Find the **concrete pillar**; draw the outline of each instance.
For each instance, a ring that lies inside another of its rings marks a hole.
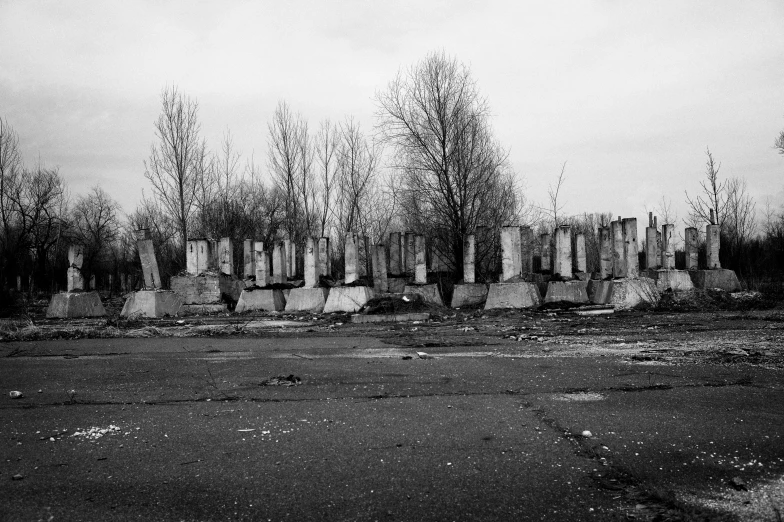
[[[264,250],[264,242],[254,242],[254,256],[255,266],[256,286],[263,287],[269,285],[270,281],[270,264],[269,253]]]
[[[693,227],[685,228],[685,240],[686,262],[686,270],[694,270],[698,269],[698,246],[699,242],[698,235],[698,229]]]
[[[671,224],[663,224],[661,235],[662,248],[661,267],[664,269],[671,270],[675,268],[675,261],[674,240],[673,236],[675,225]]]
[[[294,278],[296,275],[296,246],[294,242],[289,239],[285,239],[284,242],[285,247],[286,263],[287,270],[286,273],[287,278]]]
[[[208,263],[209,269],[215,271],[219,271],[220,265],[219,244],[218,240],[212,239],[208,239],[209,248],[208,257]]]
[[[405,272],[410,275],[415,272],[416,261],[415,238],[416,235],[412,232],[405,232],[405,249],[404,253],[405,265]]]
[[[316,259],[317,253],[316,241],[311,237],[307,237],[304,255],[304,288],[315,288],[318,284],[318,271]]]
[[[154,250],[152,239],[144,239],[137,241],[137,246],[141,262],[145,286],[146,289],[158,289],[162,288],[157,261]]]
[[[617,218],[619,220],[610,222],[610,232],[612,240],[613,278],[622,278],[627,276],[624,252],[625,248],[622,223],[621,218]]]
[[[70,245],[68,253],[69,266],[81,269],[83,264],[83,247],[80,245]]]
[[[90,280],[89,289],[93,291],[97,290],[96,283],[96,278],[95,274],[91,274]],[[21,290],[21,277],[19,277],[19,282],[20,292]]]
[[[561,225],[555,229],[555,255],[553,272],[559,274],[565,279],[572,279],[572,261],[571,238],[571,229],[569,225]]]
[[[192,275],[197,275],[209,269],[209,242],[205,239],[192,239],[187,241],[186,266],[187,272]]]
[[[657,250],[656,246],[657,242],[657,229],[654,225],[654,220],[652,212],[649,212],[649,224],[645,231],[645,249],[646,269],[656,269],[659,265],[660,260],[657,256]]]
[[[197,275],[198,257],[198,248],[196,240],[189,239],[186,244],[186,269],[187,273],[193,275]]]
[[[220,272],[226,275],[233,276],[235,275],[234,269],[233,248],[233,243],[230,237],[225,237],[220,239],[219,250],[219,266]]]
[[[388,292],[387,266],[387,258],[385,244],[378,244],[373,247],[373,285],[376,290],[380,292]]]
[[[604,226],[598,227],[599,247],[599,275],[602,280],[612,277],[613,273],[612,237],[610,227]]]
[[[472,233],[464,237],[463,246],[463,282],[466,284],[471,284],[475,283],[475,237]]]
[[[275,243],[273,251],[272,267],[273,269],[273,283],[282,284],[287,282],[287,275],[288,271],[287,266],[287,261],[286,246],[284,241],[279,241]]]
[[[245,239],[243,243],[243,276],[246,280],[255,275],[255,262],[254,241],[251,239]]]
[[[362,234],[358,234],[356,243],[357,247],[357,274],[359,279],[368,278],[369,275],[372,280],[372,266],[367,266],[372,264],[372,251],[370,248],[369,239],[367,235]]]
[[[318,276],[324,275],[323,276],[331,277],[331,269],[329,243],[329,237],[320,237],[318,243]]]
[[[721,268],[719,257],[720,245],[720,225],[711,224],[706,226],[706,242],[707,264],[707,269],[717,269]]]
[[[83,262],[83,247],[80,245],[71,245],[68,252],[69,266],[67,273],[67,290],[68,292],[84,290],[84,280],[81,273],[81,269]]]
[[[534,249],[533,230],[528,226],[524,226],[520,228],[521,241],[520,239],[521,249],[521,274],[529,274],[533,272],[533,259]]]
[[[505,226],[501,228],[502,269],[501,282],[509,281],[521,275],[521,239],[519,226]]]
[[[540,236],[541,270],[542,271],[552,271],[551,251],[550,240],[551,242],[551,237],[549,233],[545,233]]]
[[[415,279],[415,283],[420,284],[426,284],[427,282],[426,244],[425,237],[422,235],[417,234],[414,238],[415,268],[414,266]]]
[[[358,244],[359,240],[357,234],[353,233],[346,234],[345,249],[345,283],[348,284],[357,281],[358,277]]]
[[[401,269],[401,255],[400,232],[391,232],[389,236],[389,272],[394,276],[400,275],[403,271]]]
[[[575,247],[576,269],[578,273],[585,273],[587,269],[587,255],[586,250],[585,235],[582,233],[578,233],[575,238]]]
[[[635,278],[639,277],[639,253],[637,227],[637,218],[624,218],[622,222],[624,246],[624,254],[626,269],[626,277]]]

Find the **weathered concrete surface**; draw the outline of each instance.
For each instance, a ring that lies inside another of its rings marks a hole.
[[[559,274],[565,279],[570,279],[572,276],[572,255],[571,232],[571,227],[567,225],[563,225],[556,228],[555,233],[555,251],[553,271],[555,274]]]
[[[440,306],[443,306],[443,300],[437,285],[435,284],[426,284],[424,285],[407,285],[404,289],[404,294],[416,294],[422,296],[423,300],[428,303]]]
[[[721,266],[719,258],[720,244],[720,225],[706,225],[706,249],[708,269],[720,269]]]
[[[385,293],[388,291],[388,274],[386,248],[384,244],[378,244],[372,247],[373,253],[372,263],[374,287],[378,292]]]
[[[420,284],[427,284],[427,272],[426,255],[427,249],[424,235],[418,234],[415,237],[415,283]]]
[[[401,265],[401,255],[400,232],[391,232],[389,235],[389,273],[395,276],[402,274]]]
[[[652,226],[645,228],[646,233],[645,235],[646,241],[645,245],[646,269],[655,269],[659,267],[660,259],[657,259],[657,229]],[[651,219],[651,225],[652,225],[652,217]]]
[[[606,304],[614,305],[616,309],[628,309],[643,304],[656,305],[659,301],[660,295],[655,282],[651,278],[644,277],[640,278],[629,278],[617,279],[612,282],[611,293],[609,300]]]
[[[106,315],[106,311],[102,304],[99,296],[97,292],[69,292],[63,293],[53,294],[46,314],[47,318],[71,318],[102,317]]]
[[[318,241],[318,276],[324,276],[331,277],[330,245],[328,237],[321,237]]]
[[[575,265],[577,273],[586,273],[587,268],[587,257],[585,237],[584,233],[578,233],[575,237]]]
[[[651,278],[656,282],[656,286],[660,293],[668,290],[677,291],[686,291],[693,290],[694,286],[689,271],[681,270],[673,270],[658,269],[654,270],[647,270],[641,275]]]
[[[551,272],[552,268],[551,234],[545,233],[540,235],[540,247],[541,265],[540,269],[544,272]]]
[[[304,255],[304,284],[305,288],[315,288],[318,283],[318,276],[317,253],[316,241],[311,237],[307,237]]]
[[[387,291],[390,293],[403,293],[408,282],[408,278],[404,277],[387,277]]]
[[[534,238],[534,234],[532,229],[529,225],[520,227],[521,261],[521,273],[525,275],[533,273],[533,261],[535,245]]]
[[[67,292],[84,291],[84,279],[79,268],[72,266],[67,269]]]
[[[589,299],[587,291],[588,285],[588,281],[550,281],[547,287],[547,291],[544,300],[545,303],[560,302],[583,303],[588,303]]]
[[[137,317],[158,318],[168,316],[173,317],[178,315],[182,306],[182,299],[173,291],[158,290],[154,291],[148,290],[133,292],[126,300],[120,315],[123,317]]]
[[[475,283],[475,235],[469,234],[464,237],[463,246],[463,282],[466,284],[471,284]]]
[[[144,277],[145,288],[150,289],[157,289],[161,288],[161,282],[157,260],[155,255],[153,243],[151,239],[146,239],[137,241],[137,245]]]
[[[330,290],[329,288],[293,288],[286,297],[285,311],[310,311],[315,313],[319,313],[323,312]]]
[[[425,321],[430,319],[430,313],[426,312],[424,313],[412,313],[390,314],[375,314],[373,315],[357,314],[352,315],[352,323],[365,324],[369,323],[390,322],[400,322]]]
[[[242,291],[237,303],[235,310],[236,312],[253,311],[259,310],[264,311],[281,311],[285,309],[286,305],[286,301],[283,291],[278,289],[247,289]]]
[[[264,251],[264,242],[254,242],[255,274],[255,281],[257,286],[262,287],[269,285],[271,277],[271,269],[270,271],[271,264],[269,252]]]
[[[415,239],[416,235],[413,231],[405,232],[403,237],[404,243],[404,249],[403,251],[405,264],[404,268],[407,275],[414,276],[416,261]]]
[[[715,269],[713,270],[693,270],[689,271],[693,283],[696,288],[703,289],[719,289],[731,292],[739,291],[741,287],[737,276],[733,270],[725,269]]]
[[[622,222],[619,217],[619,220],[613,221],[610,224],[611,248],[613,264],[612,267],[612,274],[614,278],[619,278],[626,277],[627,273],[625,251],[625,244],[623,234],[623,227]]]
[[[359,239],[358,235],[354,233],[350,233],[346,235],[344,251],[345,265],[345,282],[348,284],[355,282],[359,276],[359,256],[358,258]]]
[[[211,303],[207,304],[183,304],[179,311],[179,315],[199,315],[220,313],[224,313],[228,311],[228,305],[224,303]]]
[[[220,279],[217,274],[200,274],[202,275],[173,276],[170,281],[171,289],[179,296],[184,304],[209,304],[221,302],[221,294]]]
[[[639,249],[637,233],[637,218],[624,218],[622,222],[624,247],[624,263],[626,267],[626,277],[631,278],[635,278],[639,276]]]
[[[192,239],[187,242],[186,270],[190,275],[198,275],[208,270],[210,262],[210,242],[206,239]]]
[[[229,276],[224,274],[220,274],[219,279],[219,285],[221,293],[221,298],[236,302],[239,300],[241,294],[246,288],[254,286],[254,281],[239,279],[235,276]]]
[[[325,313],[342,312],[358,312],[369,300],[375,296],[375,292],[372,288],[364,286],[346,287],[331,287],[323,312]]]
[[[500,232],[501,238],[502,272],[500,282],[505,282],[521,276],[521,245],[520,228],[517,226],[503,226]]]
[[[686,270],[695,270],[699,268],[698,263],[698,248],[699,242],[698,229],[693,227],[689,227],[685,229],[685,242],[686,264]]]
[[[280,241],[275,243],[273,251],[272,267],[273,271],[273,282],[279,284],[287,283],[288,278],[287,259],[287,255],[285,242]]]
[[[220,239],[219,248],[219,269],[220,273],[231,276],[235,275],[234,262],[233,241],[228,237],[224,237]]]
[[[600,255],[599,264],[599,275],[602,280],[613,276],[613,256],[612,239],[610,227],[603,226],[598,229]]]
[[[609,280],[590,280],[588,283],[587,291],[590,302],[594,304],[608,304],[612,294],[613,281],[608,279]]]
[[[671,224],[662,224],[661,241],[661,267],[666,270],[671,270],[675,268],[675,244],[674,235],[675,225]]]
[[[255,259],[255,249],[254,247],[255,243],[253,239],[245,239],[243,243],[243,277],[247,279],[256,276]]]
[[[464,284],[458,284],[454,286],[453,294],[451,304],[451,308],[458,308],[466,306],[473,306],[482,304],[486,301],[488,293],[488,288],[486,284],[469,283]]]
[[[496,283],[489,286],[487,299],[485,305],[485,310],[495,309],[516,308],[531,308],[540,306],[542,302],[541,294],[536,284],[525,282],[519,282],[515,283]]]

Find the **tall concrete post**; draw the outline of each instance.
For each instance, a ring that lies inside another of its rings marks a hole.
[[[227,275],[232,276],[235,274],[234,269],[233,246],[232,241],[228,236],[220,239],[219,250],[220,272]]]
[[[565,279],[572,279],[572,261],[571,238],[571,229],[569,225],[561,225],[555,229],[555,255],[553,272],[559,274]]]
[[[708,269],[717,269],[721,268],[719,257],[720,245],[720,225],[711,224],[706,226],[706,243],[707,265]]]
[[[220,271],[220,262],[219,241],[215,239],[208,239],[209,250],[207,255],[208,263],[209,270]]]
[[[662,252],[661,265],[663,269],[670,270],[675,269],[675,254],[673,232],[674,234],[675,225],[671,224],[662,224]]]
[[[69,266],[67,273],[67,292],[84,291],[84,279],[81,273],[81,268],[83,264],[83,247],[80,245],[71,245],[68,252]]]
[[[417,234],[414,239],[415,263],[414,274],[415,272],[415,283],[420,284],[426,284],[427,282],[426,244],[425,237],[422,235]]]
[[[378,244],[373,247],[373,284],[375,289],[380,292],[388,292],[387,263],[386,248],[384,244]]]
[[[405,248],[404,252],[405,260],[405,272],[410,275],[415,273],[416,260],[415,239],[416,234],[413,232],[405,232]]]
[[[359,239],[356,233],[349,233],[346,235],[345,246],[345,283],[348,284],[358,280],[358,243]]]
[[[288,275],[287,263],[286,246],[285,241],[279,241],[275,243],[273,251],[273,257],[272,261],[273,265],[273,282],[279,284],[283,284],[287,282],[287,273]]]
[[[624,255],[627,274],[626,277],[633,278],[639,277],[639,253],[637,227],[637,218],[626,218],[622,220],[624,247]]]
[[[654,226],[653,216],[652,212],[649,212],[649,225],[646,229],[645,244],[645,249],[646,269],[656,269],[659,265],[659,260],[657,257],[657,230]]]
[[[534,246],[533,231],[530,226],[523,226],[520,228],[521,240],[521,274],[529,274],[533,272],[533,262]]]
[[[264,250],[264,242],[254,242],[254,254],[255,266],[256,286],[263,287],[270,284],[270,264],[269,253]]]
[[[685,240],[686,262],[686,270],[698,270],[698,246],[699,242],[698,237],[698,229],[693,227],[685,228]]]
[[[251,276],[255,276],[255,266],[254,243],[254,239],[245,239],[243,243],[243,264],[244,268],[243,277],[248,280]]]
[[[304,255],[304,288],[315,288],[318,284],[318,271],[316,258],[317,256],[317,251],[316,242],[313,237],[307,237]]]
[[[503,226],[501,230],[502,269],[501,282],[505,282],[521,275],[521,239],[519,226]]]
[[[587,257],[585,237],[584,233],[578,233],[575,238],[575,248],[576,268],[578,273],[585,273],[587,269]]]
[[[395,276],[402,274],[401,265],[401,257],[400,232],[391,232],[389,236],[389,272]]]
[[[150,289],[162,289],[157,259],[155,255],[153,243],[147,229],[137,230],[137,247],[139,252],[143,275],[144,275],[145,288]]]
[[[627,276],[625,261],[625,246],[623,234],[622,220],[619,216],[618,220],[610,222],[610,232],[612,240],[613,278],[622,278]]]
[[[551,244],[550,246],[551,237],[549,233],[543,233],[540,237],[540,241],[541,271],[552,271],[551,250]]]
[[[604,226],[598,227],[599,245],[599,268],[600,278],[603,280],[612,277],[613,273],[612,237],[610,227]]]
[[[472,233],[464,237],[463,246],[463,282],[466,284],[471,284],[475,283],[475,237]]]
[[[369,238],[366,234],[358,235],[357,248],[357,271],[359,279],[367,278],[372,280],[372,249],[370,243]]]
[[[318,276],[324,276],[331,277],[330,255],[329,244],[329,237],[320,237],[318,243]]]
[[[198,275],[198,244],[197,240],[189,239],[191,240],[187,240],[186,247],[186,270],[188,274],[194,275]]]

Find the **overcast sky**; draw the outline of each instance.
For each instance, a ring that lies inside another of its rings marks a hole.
[[[409,67],[433,50],[442,50],[469,65],[493,112],[493,127],[532,201],[544,203],[548,188],[566,161],[566,181],[562,194],[566,213],[601,211],[641,219],[665,197],[671,199],[681,218],[685,217],[684,191],[697,192],[704,171],[707,146],[722,165],[721,175],[746,177],[752,196],[784,202],[784,158],[773,149],[773,142],[784,127],[784,3],[780,0],[746,2],[622,1],[568,2],[352,1],[274,2],[0,1],[0,113],[18,132],[27,164],[57,165],[75,195],[99,183],[129,212],[148,188],[143,163],[148,158],[163,87],[173,84],[199,102],[203,135],[216,150],[222,135],[229,128],[241,153],[266,167],[267,121],[279,100],[285,100],[315,127],[321,119],[353,116],[372,132],[375,91],[383,89],[401,67]]]

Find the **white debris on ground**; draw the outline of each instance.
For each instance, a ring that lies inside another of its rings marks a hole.
[[[784,513],[784,475],[761,483],[742,491],[736,491],[730,488],[724,488],[699,495],[682,493],[678,494],[679,500],[694,505],[706,507],[720,512],[733,514],[740,520],[751,522],[763,522],[781,520]]]
[[[83,430],[79,427],[70,437],[79,437],[88,440],[96,440],[108,435],[120,434],[120,427],[115,425],[109,425],[107,428],[93,427]]]
[[[592,392],[578,392],[574,393],[566,393],[558,394],[554,396],[554,400],[565,401],[583,402],[598,401],[604,400],[605,396],[600,393]]]

